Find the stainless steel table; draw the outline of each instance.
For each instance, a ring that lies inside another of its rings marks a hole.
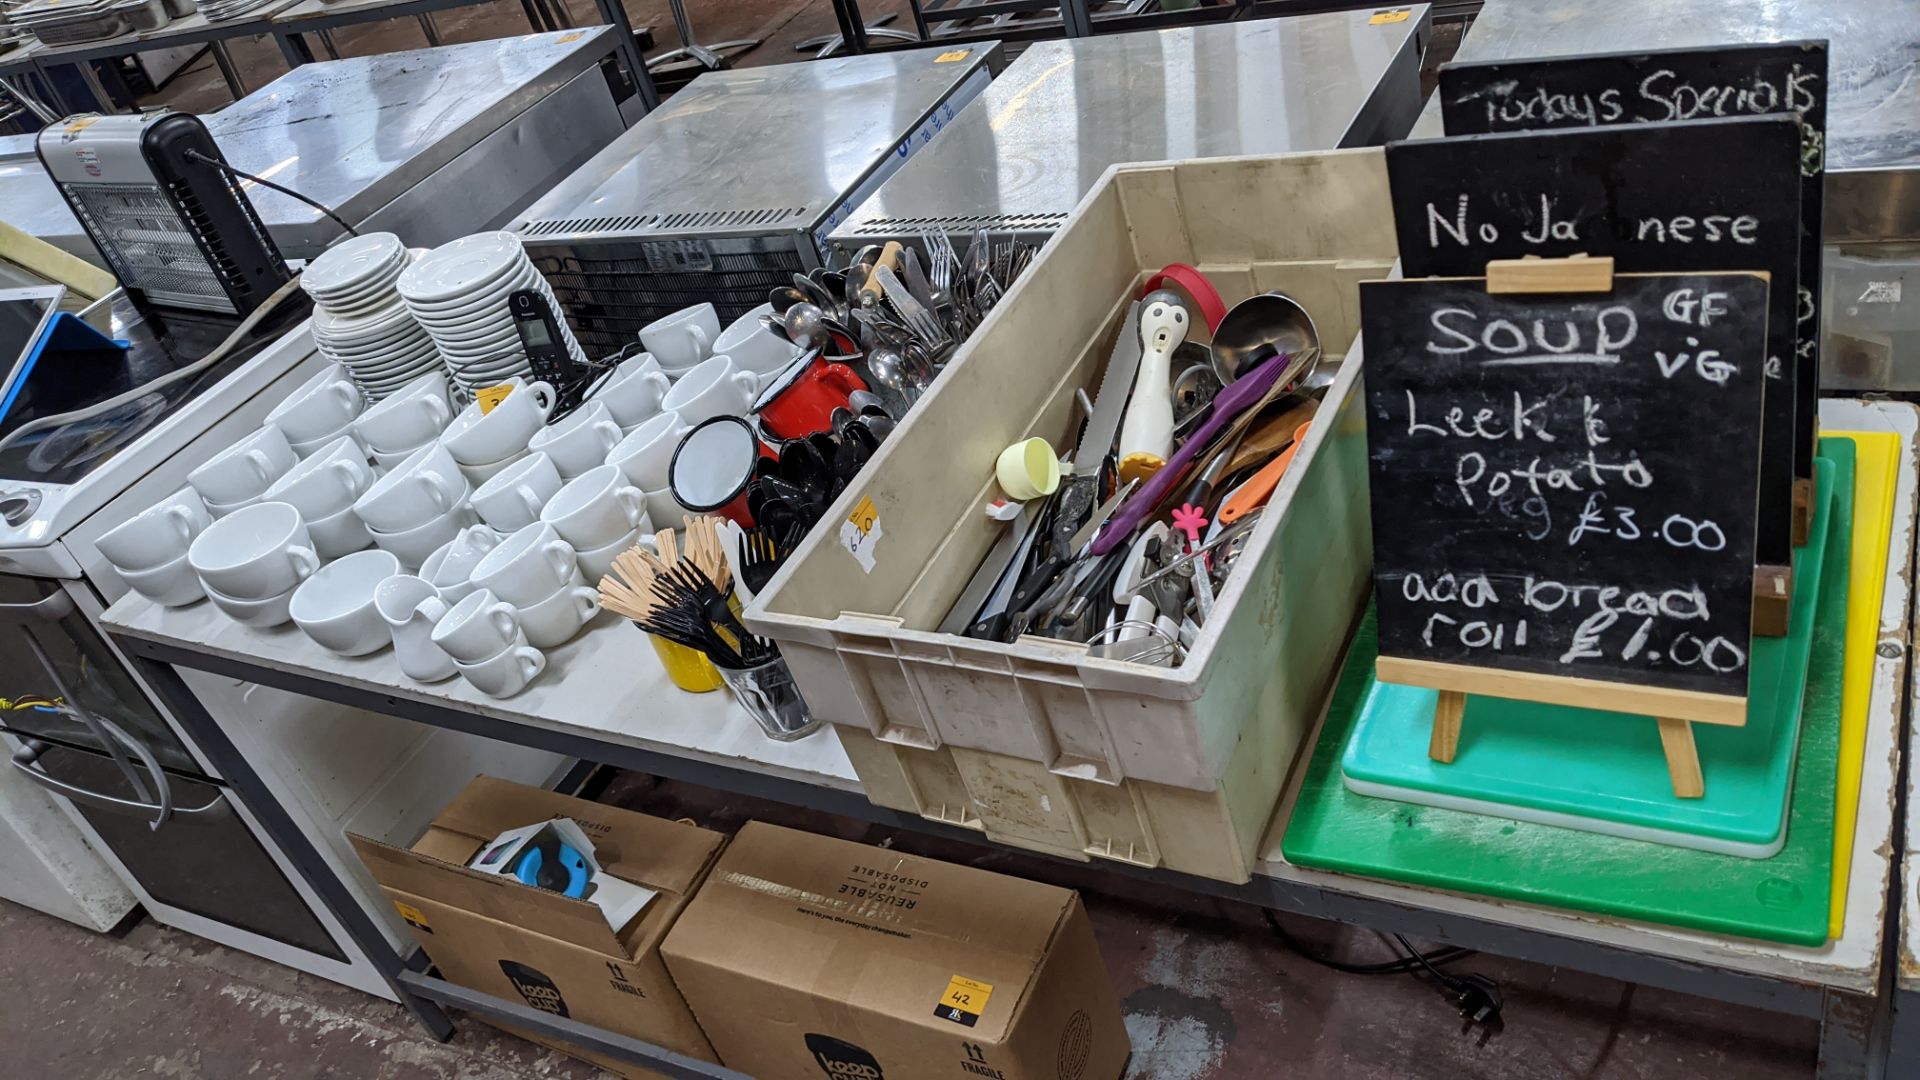
[[[304,65],[205,120],[232,165],[309,195],[360,228],[396,230],[411,246],[432,246],[470,232],[502,225],[626,129],[599,63],[616,52],[616,31],[595,27]],[[94,261],[100,257],[35,158],[31,136],[0,140],[0,220]],[[309,205],[267,189],[243,184],[284,256],[310,259],[340,235],[339,226]]]
[[[206,671],[413,720],[738,793],[984,845],[980,834],[874,806],[863,797],[837,742],[824,732],[792,744],[771,743],[725,698],[671,692],[636,630],[604,613],[584,634],[549,654],[549,670],[523,694],[506,701],[489,700],[457,682],[420,686],[401,676],[390,653],[348,659],[324,652],[291,626],[262,631],[240,626],[205,605],[165,610],[131,593],[105,613],[103,623],[191,735],[365,949],[382,949],[384,970],[399,996],[435,1031],[447,1030],[434,1003],[458,1006],[679,1076],[736,1076],[724,1070],[673,1059],[665,1051],[423,976],[390,951],[353,902],[333,903],[340,887],[246,760],[182,684],[175,666]],[[1277,910],[1303,913],[1822,1020],[1820,1077],[1869,1076],[1885,1019],[1886,921],[1901,767],[1911,592],[1907,572],[1913,558],[1917,492],[1914,450],[1920,411],[1895,402],[1823,401],[1822,420],[1828,428],[1897,430],[1904,441],[1869,717],[1844,935],[1820,949],[1793,947],[1304,869],[1286,863],[1279,848],[1301,776],[1282,800],[1266,837],[1261,870],[1244,886],[1102,862],[1100,868]]]
[[[845,249],[888,239],[909,240],[931,226],[967,231],[974,227],[1038,242],[1053,232],[1110,165],[1129,162],[1312,150],[1380,143],[1404,135],[1420,110],[1419,63],[1428,25],[1428,5],[1416,3],[1405,20],[1373,25],[1368,12],[1343,12],[1041,42],[1030,46],[993,84],[831,235]]]
[[[324,36],[333,29],[389,19],[419,17],[432,45],[438,45],[428,17],[434,12],[483,4],[486,0],[299,0],[274,16],[272,32],[288,64],[294,68],[316,59],[301,35],[311,33]],[[647,71],[644,53],[623,6],[615,0],[592,0],[601,23],[612,28],[621,68],[636,90],[641,108],[627,119],[630,123],[659,104],[658,94]],[[573,27],[564,2],[549,4],[549,0],[522,0],[523,9],[533,30],[565,30]]]
[[[32,59],[42,70],[61,65],[73,65],[87,84],[96,102],[64,102],[69,113],[84,111],[111,111],[111,101],[91,65],[92,60],[115,58],[153,50],[208,43],[223,76],[236,100],[248,93],[222,43],[233,38],[257,36],[269,33],[273,14],[296,0],[278,0],[238,18],[214,23],[198,12],[173,20],[159,29],[90,42],[57,46],[40,46]]]

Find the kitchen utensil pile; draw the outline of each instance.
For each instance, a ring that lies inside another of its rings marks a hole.
[[[1212,342],[1233,341],[1236,363],[1225,369],[1186,336],[1193,320],[1185,297],[1157,290],[1131,305],[1093,395],[1079,394],[1084,419],[1058,489],[1013,509],[1001,503],[993,516],[1008,525],[941,625],[941,631],[1008,643],[1023,635],[1087,642],[1096,656],[1170,666],[1177,665],[1196,639],[1254,524],[1305,436],[1329,377],[1316,375],[1321,352],[1303,311],[1297,319],[1273,319],[1291,301],[1272,293],[1241,303],[1210,329]]]

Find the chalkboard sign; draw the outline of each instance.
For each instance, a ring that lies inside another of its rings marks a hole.
[[[1798,41],[1519,60],[1450,63],[1440,67],[1438,85],[1446,133],[1456,135],[1506,131],[1725,118],[1730,116],[1790,114],[1802,121],[1800,248],[1796,302],[1795,379],[1796,477],[1810,486],[1816,428],[1819,363],[1819,285],[1821,281],[1824,151],[1826,123],[1828,58],[1826,41]],[[1810,519],[1804,514],[1795,525],[1803,529]]]
[[[1624,272],[1764,270],[1769,276],[1760,499],[1756,559],[1762,566],[1791,566],[1795,452],[1794,351],[1800,207],[1799,124],[1788,116],[1480,135],[1394,143],[1386,149],[1402,267],[1408,277],[1479,275],[1489,260],[1527,256],[1609,255]]]
[[[1714,695],[1697,715],[1682,704],[1664,708],[1663,717],[1728,723],[1747,691],[1768,284],[1762,275],[1733,273],[1614,275],[1610,293],[1489,295],[1484,278],[1368,282],[1361,285],[1376,592],[1383,677],[1390,657]],[[1568,704],[1608,707],[1596,698],[1576,694]]]

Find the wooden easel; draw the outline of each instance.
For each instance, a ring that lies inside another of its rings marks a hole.
[[[1439,691],[1428,750],[1430,759],[1451,764],[1457,754],[1468,694],[1644,715],[1655,718],[1675,797],[1702,798],[1704,782],[1691,724],[1745,725],[1748,701],[1740,696],[1641,686],[1582,678],[1507,671],[1417,659],[1382,656],[1376,662],[1376,675],[1384,682],[1428,687]],[[1499,294],[1612,292],[1613,259],[1575,256],[1551,261],[1533,258],[1489,261],[1486,270],[1486,291]],[[1756,593],[1762,580],[1756,573]]]
[[[1694,722],[1744,727],[1748,711],[1745,697],[1613,683],[1600,680],[1504,671],[1408,658],[1380,657],[1376,662],[1376,677],[1387,683],[1421,686],[1439,690],[1428,753],[1432,760],[1450,764],[1457,754],[1467,694],[1651,716],[1656,720],[1674,794],[1681,799],[1704,796],[1704,781],[1692,730]]]

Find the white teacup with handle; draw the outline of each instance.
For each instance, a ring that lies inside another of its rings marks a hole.
[[[212,522],[211,516],[197,492],[190,488],[183,488],[112,529],[96,539],[96,547],[116,569],[122,572],[150,570],[172,562],[184,556],[193,539]]]
[[[732,323],[718,336],[712,347],[713,354],[730,356],[739,368],[756,374],[762,381],[786,368],[802,351],[801,347],[778,335],[761,323],[761,316],[772,314],[772,306],[769,302],[751,310]]]
[[[641,353],[622,362],[600,387],[594,390],[590,399],[604,404],[612,418],[623,430],[631,429],[661,410],[662,400],[671,387],[673,381],[660,369],[657,359],[648,353]]]
[[[339,364],[329,364],[286,398],[267,415],[266,423],[282,430],[291,444],[310,442],[348,425],[365,407],[365,398],[359,387],[354,384]]]
[[[543,521],[528,525],[502,541],[484,556],[471,575],[471,580],[478,589],[492,593],[502,600],[514,605],[534,605],[571,582],[577,572],[577,561],[573,547],[562,539],[550,524]]]
[[[278,427],[263,426],[188,473],[188,483],[210,504],[234,504],[258,497],[276,480],[294,467],[300,459],[285,435]]]
[[[456,662],[479,663],[499,654],[519,642],[524,642],[513,605],[502,601],[484,587],[468,595],[439,619],[430,634],[430,641]]]
[[[741,370],[727,355],[714,355],[681,376],[662,400],[662,409],[677,414],[687,425],[696,425],[715,416],[747,414],[761,383],[757,374]]]
[[[544,426],[556,400],[553,386],[542,381],[527,382],[516,376],[505,383],[513,388],[491,411],[483,411],[478,401],[471,404],[453,419],[439,440],[459,463],[472,466],[493,464],[526,448],[533,435]]]
[[[532,453],[498,473],[479,487],[470,498],[473,508],[486,523],[504,534],[509,534],[539,519],[541,510],[565,483],[549,457],[543,453]]]
[[[639,331],[640,340],[648,352],[654,355],[665,373],[676,378],[708,357],[721,329],[715,307],[710,303],[703,303],[679,311],[648,324]]]
[[[435,443],[421,448],[370,486],[353,504],[354,511],[369,527],[378,532],[396,533],[414,529],[455,508],[469,493],[470,487],[447,448]]]
[[[448,381],[444,371],[434,371],[410,382],[367,410],[353,421],[353,429],[372,452],[388,454],[412,450],[438,437],[451,421],[453,413],[448,398]]]
[[[663,412],[644,422],[627,435],[608,452],[605,463],[618,466],[634,485],[645,491],[666,487],[673,455],[680,442],[692,427],[674,412]]]

